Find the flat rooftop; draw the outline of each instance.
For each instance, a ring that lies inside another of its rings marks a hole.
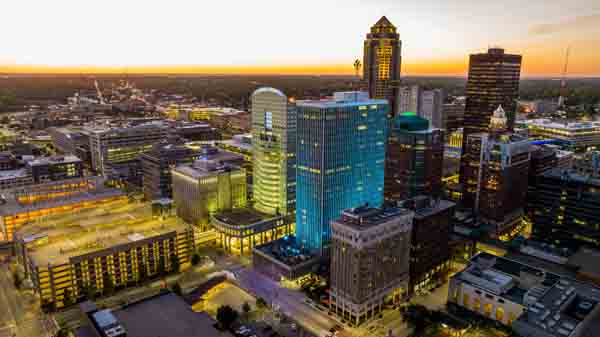
[[[572,181],[580,183],[584,183],[598,187],[600,187],[600,179],[593,178],[579,173],[577,171],[570,169],[571,170],[566,170],[559,168],[555,168],[544,172],[542,175],[548,177],[560,178],[564,180]]]
[[[60,164],[64,164],[80,162],[82,161],[77,156],[71,155],[64,155],[62,156],[40,157],[36,158],[26,163],[30,166],[49,165]]]
[[[118,322],[125,330],[128,337],[232,337],[229,333],[220,331],[214,328],[215,321],[205,312],[194,312],[188,304],[186,304],[182,298],[172,293],[165,293],[142,300],[125,306],[120,309],[112,311]],[[75,333],[76,337],[83,337],[94,336],[93,327],[89,326],[80,329]]]
[[[529,127],[535,127],[548,129],[552,129],[571,132],[588,131],[595,131],[600,132],[600,122],[595,121],[585,122],[561,122],[556,120],[546,119],[533,119],[529,120],[526,120],[518,122],[526,125]]]
[[[450,201],[441,199],[436,201],[431,204],[424,207],[418,208],[414,210],[415,214],[415,218],[419,219],[420,218],[425,218],[430,216],[447,210],[451,208],[456,206],[456,203]]]
[[[263,213],[251,208],[239,208],[231,210],[224,211],[214,215],[217,220],[233,226],[240,227],[248,226],[264,221],[276,218],[283,217],[281,216],[271,215]]]
[[[17,236],[27,242],[28,256],[38,265],[44,265],[51,264],[55,265],[67,263],[70,258],[91,253],[112,247],[145,239],[172,232],[182,232],[189,228],[182,220],[176,217],[172,217],[165,219],[154,219],[152,215],[151,204],[124,204],[110,203],[96,208],[83,210],[75,214],[61,215],[52,216],[30,224],[19,231]]]
[[[356,230],[364,230],[387,222],[399,216],[408,214],[412,211],[405,209],[392,207],[384,208],[376,208],[366,207],[351,208],[343,211],[341,217],[334,221],[338,224],[349,227]]]
[[[93,201],[112,197],[125,196],[124,192],[118,189],[103,186],[102,180],[96,179],[97,187],[86,191],[79,191],[75,194],[39,201],[32,203],[22,203],[17,200],[17,194],[22,193],[28,194],[28,192],[40,194],[44,192],[38,192],[34,189],[46,186],[57,185],[57,183],[67,183],[70,181],[76,182],[85,180],[86,178],[79,179],[63,180],[64,181],[29,186],[24,188],[19,188],[0,192],[0,197],[5,203],[0,205],[0,216],[5,215],[12,215],[25,212],[29,212],[44,209],[80,203],[86,201]]]
[[[194,179],[200,179],[206,177],[212,176],[217,174],[239,170],[240,168],[236,166],[228,164],[224,164],[214,160],[204,160],[196,160],[193,164],[189,165],[188,164],[176,166],[173,171]]]
[[[0,171],[0,180],[9,179],[22,178],[26,177],[30,175],[27,169],[23,168],[22,169],[10,170]]]
[[[296,241],[296,237],[290,235],[267,243],[263,245],[253,248],[286,265],[292,267],[307,262],[311,261],[318,257],[318,256],[301,247]]]

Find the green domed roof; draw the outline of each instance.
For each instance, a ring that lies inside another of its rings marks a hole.
[[[417,114],[413,112],[404,112],[393,118],[392,125],[393,129],[400,129],[408,131],[418,131],[425,130],[429,129],[429,122],[427,119],[417,116]]]

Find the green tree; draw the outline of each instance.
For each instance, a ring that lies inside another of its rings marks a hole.
[[[72,333],[70,329],[66,327],[61,327],[57,332],[55,335],[55,337],[71,337],[72,335]]]
[[[171,285],[171,289],[173,292],[174,293],[180,296],[181,296],[183,292],[182,289],[181,284],[180,286],[179,282],[174,282],[172,286]]]
[[[252,309],[249,303],[247,302],[248,301],[244,302],[242,306],[242,310],[244,314],[245,319],[248,319],[250,313]]]
[[[258,297],[256,300],[256,304],[257,308],[262,309],[266,309],[268,306],[267,302],[262,297]]]
[[[216,318],[222,330],[228,330],[231,326],[237,319],[239,315],[237,311],[228,305],[222,305],[217,309],[217,313]]]
[[[71,288],[67,288],[64,290],[63,297],[63,306],[66,307],[73,305],[75,302],[75,300],[74,300]]]
[[[177,273],[179,272],[181,267],[180,264],[178,256],[176,254],[172,254],[171,257],[171,269],[172,271]]]
[[[19,289],[21,287],[22,283],[22,279],[20,275],[17,271],[14,271],[12,277],[13,275],[13,283],[15,287],[15,288]]]
[[[200,255],[197,252],[193,254],[191,258],[191,264],[194,266],[198,265],[200,263],[201,259]]]

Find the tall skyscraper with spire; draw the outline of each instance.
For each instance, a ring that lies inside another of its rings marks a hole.
[[[390,105],[393,115],[397,114],[397,93],[400,82],[401,66],[401,41],[394,25],[384,16],[370,29],[364,44],[363,77],[367,85],[370,97],[374,99],[387,99]]]

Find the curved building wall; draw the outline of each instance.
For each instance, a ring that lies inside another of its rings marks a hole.
[[[255,205],[255,209],[270,214],[292,214],[295,208],[295,167],[296,125],[295,106],[288,104],[288,98],[279,90],[271,88],[262,88],[255,91],[252,95],[252,125],[253,159],[253,189]]]

